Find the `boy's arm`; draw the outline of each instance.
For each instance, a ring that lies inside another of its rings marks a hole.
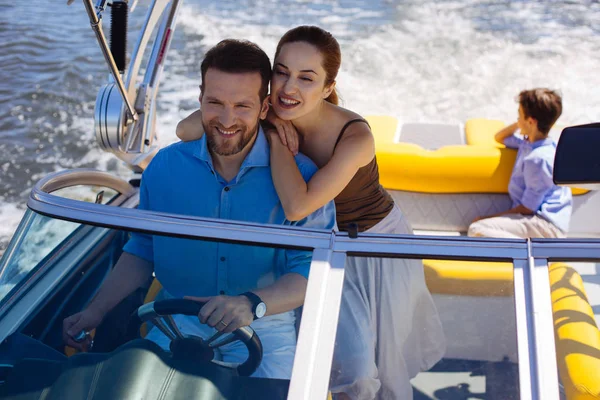
[[[521,204],[535,212],[540,209],[546,197],[552,190],[554,186],[553,177],[553,167],[552,162],[542,158],[526,158],[523,164],[523,170],[525,189],[521,199]]]
[[[533,159],[526,159],[524,162],[524,173],[525,189],[520,199],[521,203],[515,207],[509,210],[492,215],[484,217],[477,218],[474,222],[484,218],[489,218],[503,215],[516,213],[526,215],[533,215],[540,209],[547,195],[552,189],[554,185],[552,178],[552,167],[550,163],[540,157]]]
[[[514,146],[510,146],[504,141],[508,138],[514,135],[514,134],[518,128],[518,124],[516,122],[512,124],[505,127],[501,130],[496,133],[494,137],[494,138],[498,143],[506,145],[509,147],[513,147]]]
[[[202,121],[202,115],[201,110],[196,110],[191,114],[187,117],[179,122],[176,128],[176,134],[178,138],[185,142],[199,139],[203,136],[204,132]]]

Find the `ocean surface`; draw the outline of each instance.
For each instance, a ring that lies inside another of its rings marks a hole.
[[[563,96],[564,112],[558,123],[563,126],[600,120],[600,7],[599,1],[424,0],[391,1],[375,0],[341,0],[337,1],[269,0],[215,1],[184,1],[180,11],[177,29],[168,55],[158,100],[158,131],[160,144],[176,141],[174,130],[177,122],[197,107],[200,64],[205,51],[225,37],[246,38],[260,44],[272,57],[278,39],[287,29],[302,24],[315,24],[331,31],[342,44],[343,60],[337,86],[345,106],[362,114],[389,114],[411,121],[460,122],[473,117],[499,118],[511,123],[517,116],[516,94],[522,89],[543,86],[560,90]],[[25,209],[25,203],[32,185],[50,172],[77,167],[91,167],[114,172],[126,178],[131,173],[113,156],[98,149],[93,130],[93,109],[98,88],[107,81],[108,72],[81,1],[77,0],[69,7],[65,1],[29,1],[0,2],[0,254],[5,247]],[[130,16],[130,48],[134,41],[149,1],[140,0],[137,8]],[[109,17],[107,12],[105,27],[107,33]]]

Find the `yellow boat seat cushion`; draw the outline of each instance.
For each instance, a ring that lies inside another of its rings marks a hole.
[[[465,124],[465,140],[468,145],[483,145],[500,148],[504,148],[505,146],[495,141],[494,137],[496,133],[505,127],[505,123],[499,120],[483,119],[468,119]]]
[[[563,263],[552,263],[549,268],[551,291],[552,306],[559,374],[568,400],[585,400],[600,399],[600,332],[596,324],[593,311],[588,301],[581,277],[572,267]]]
[[[375,144],[381,184],[387,189],[425,193],[507,193],[509,181],[516,158],[517,152],[502,145],[495,146],[493,136],[495,128],[501,128],[501,121],[487,120],[471,120],[467,122],[470,134],[469,144],[445,146],[435,150],[427,150],[416,144],[400,142],[396,142],[400,122],[396,118],[388,116],[366,116],[375,137]],[[573,195],[587,193],[585,189],[573,189]]]
[[[514,291],[513,278],[513,268],[512,263],[504,262],[485,262],[440,260],[423,260],[426,283],[431,293],[436,294],[490,297],[506,297],[513,296]]]

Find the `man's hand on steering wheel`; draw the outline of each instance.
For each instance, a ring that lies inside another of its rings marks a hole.
[[[253,317],[253,313],[244,310],[250,308],[236,298],[225,296],[216,297],[177,299],[167,299],[144,304],[132,316],[137,322],[142,323],[150,321],[171,340],[169,348],[175,357],[184,358],[199,356],[207,360],[212,356],[212,362],[216,363],[214,350],[237,341],[243,342],[248,351],[248,358],[242,363],[235,366],[226,366],[231,369],[235,369],[240,376],[251,376],[261,363],[263,352],[262,344],[259,337],[250,326],[244,326],[234,329],[242,323],[234,322],[226,330],[222,323],[220,332],[215,333],[211,338],[204,339],[194,335],[182,333],[171,315],[201,316],[205,307],[209,305],[197,300],[212,302],[211,311],[206,317],[207,322],[214,315],[214,322],[220,314],[224,317],[233,316],[233,322],[239,319],[249,325]],[[224,333],[230,331],[234,332],[223,337]],[[247,314],[252,315],[249,322]]]
[[[252,311],[252,305],[249,299],[245,296],[231,296],[222,295],[213,297],[197,297],[187,296],[184,298],[198,302],[206,303],[199,312],[198,317],[201,323],[206,324],[221,332],[230,333],[241,327],[249,326],[254,321],[254,315]]]

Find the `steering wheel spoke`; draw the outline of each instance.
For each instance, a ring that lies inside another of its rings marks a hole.
[[[238,337],[233,334],[229,334],[221,340],[219,341],[209,343],[209,347],[216,349],[233,342],[241,340]]]
[[[216,332],[216,333],[207,340],[206,339],[205,343],[210,344],[219,338],[226,333],[219,331]]]
[[[172,316],[170,315],[164,315],[163,318],[164,322],[175,335],[177,338],[182,339],[185,337],[183,335],[177,326]]]
[[[171,341],[176,339],[176,337],[174,333],[168,328],[162,319],[163,318],[155,318],[150,321],[159,329],[159,330],[168,337]]]

